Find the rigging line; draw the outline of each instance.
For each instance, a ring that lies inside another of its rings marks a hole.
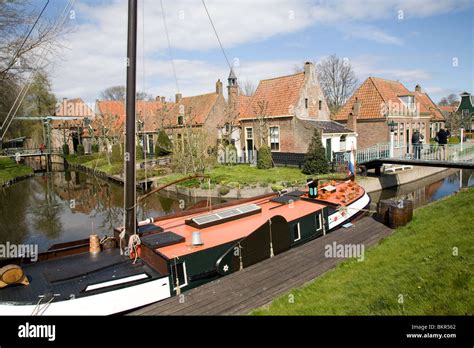
[[[11,61],[7,66],[7,68],[1,71],[2,74],[8,70],[8,67],[13,66],[21,50],[30,36],[32,32],[36,26],[39,20],[43,14],[50,1],[51,0],[47,0],[46,4],[43,7],[40,13],[33,24],[20,46],[14,55],[14,56]],[[3,81],[4,77],[2,77]]]
[[[162,13],[162,17],[164,22],[165,32],[166,34],[169,51],[171,61],[176,85],[177,93],[181,92],[180,91],[180,90],[177,77],[175,65],[171,47],[169,35],[167,25],[166,19],[164,11],[163,2],[164,1],[160,0],[160,2]]]
[[[142,59],[143,81],[143,92],[146,97],[146,79],[145,46],[145,0],[142,0],[142,35],[143,33],[142,45],[143,55]],[[145,185],[145,189],[146,191],[147,175],[147,165],[146,167],[147,159],[147,152],[149,144],[148,137],[144,132],[143,137],[143,141],[144,161]],[[143,133],[145,130],[145,117],[143,120]],[[146,109],[144,107],[144,114],[146,113]],[[135,196],[135,200],[137,199]]]
[[[211,17],[204,0],[202,0],[202,3],[204,7],[210,22],[215,34],[221,49],[224,56],[229,67],[229,69],[232,69],[232,67],[230,64],[224,49],[218,34]]]
[[[45,47],[39,60],[37,65],[30,74],[15,100],[0,129],[1,129],[0,139],[3,139],[6,133],[21,105],[28,91],[31,86],[33,78],[35,77],[46,55],[49,51],[50,47],[47,48]],[[69,0],[58,19],[54,26],[54,29],[58,28],[63,25],[65,21],[67,16],[68,8],[71,8],[75,1],[76,0]],[[62,23],[61,20],[61,16],[63,16]],[[18,100],[20,100],[19,104],[17,105]],[[51,42],[49,46],[52,46]],[[12,115],[12,113],[15,108],[15,110]],[[21,97],[22,93],[24,95]]]

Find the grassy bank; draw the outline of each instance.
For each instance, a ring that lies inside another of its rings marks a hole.
[[[239,165],[227,166],[217,166],[207,173],[210,177],[211,181],[211,186],[220,185],[228,186],[229,188],[244,187],[266,187],[270,186],[275,189],[281,189],[285,187],[304,185],[308,176],[301,173],[301,169],[290,167],[277,167],[265,170],[258,169],[249,165]],[[109,164],[107,158],[102,154],[91,154],[82,156],[70,155],[67,158],[68,162],[80,164],[86,167],[93,168],[109,175],[120,175],[123,171],[123,162],[117,162]],[[158,177],[158,183],[168,183],[187,176],[179,173],[174,173],[165,175],[163,168],[157,168],[152,170],[147,170],[147,177]],[[183,182],[178,185],[185,187],[198,187],[207,188],[208,181],[191,180],[193,181]],[[332,179],[342,178],[345,174],[330,174],[328,175],[315,176],[315,178],[322,177]],[[142,169],[137,171],[137,179],[141,180],[145,178],[145,171]]]
[[[33,169],[27,166],[23,165],[19,165],[13,160],[8,157],[0,157],[0,185],[2,185],[8,181],[22,176],[29,175],[33,173]]]
[[[288,295],[280,297],[269,306],[256,310],[251,314],[260,315],[467,315],[474,315],[474,297],[472,293],[474,289],[474,234],[473,230],[474,222],[474,187],[458,194],[415,211],[413,220],[409,225],[398,229],[379,245],[366,251],[363,263],[352,260],[341,263],[338,267],[305,286],[290,292],[294,297],[294,303],[289,303]]]

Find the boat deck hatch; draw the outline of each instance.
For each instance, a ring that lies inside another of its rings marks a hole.
[[[164,232],[156,234],[148,235],[141,238],[141,242],[149,248],[154,249],[180,243],[185,241],[185,238],[171,231],[166,231],[168,232]]]
[[[288,195],[287,194],[271,199],[272,202],[274,202],[282,204],[288,204],[295,201],[300,200],[300,197],[298,196]]]
[[[249,204],[225,210],[214,213],[208,214],[203,215],[189,219],[185,221],[186,224],[197,228],[203,228],[219,224],[240,218],[258,213],[262,210],[258,205],[254,204]]]
[[[140,236],[145,236],[152,233],[158,233],[164,231],[163,228],[160,227],[153,224],[147,224],[138,227],[138,232]]]

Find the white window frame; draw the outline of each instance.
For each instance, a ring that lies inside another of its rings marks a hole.
[[[294,239],[294,242],[301,240],[301,235],[300,226],[300,222],[299,222],[295,225],[297,226],[298,238]]]
[[[188,285],[188,279],[187,274],[185,261],[181,263],[176,265],[172,265],[172,267],[175,267],[175,276],[178,277],[178,275],[176,269],[177,266],[182,265],[183,269],[184,279],[185,279],[185,283],[181,285],[180,283],[179,287],[176,287],[176,286],[172,289],[177,290],[178,288],[180,289]],[[176,285],[176,278],[174,282]]]
[[[253,135],[253,127],[245,127],[245,140],[252,140],[252,141],[254,140]],[[248,129],[251,129],[252,138],[251,136],[249,139],[248,134],[247,129],[248,131]]]
[[[280,126],[278,125],[271,125],[273,126],[269,126],[268,131],[268,138],[271,151],[274,152],[280,152],[281,147],[280,144],[281,146]],[[271,149],[272,147],[272,134],[271,129],[273,128],[278,128],[278,150],[275,150]]]
[[[322,213],[319,213],[318,216],[319,222],[319,226],[320,226],[318,230],[317,225],[316,223],[316,231],[318,231],[322,230],[323,227],[322,222]],[[315,222],[317,221],[315,216]]]

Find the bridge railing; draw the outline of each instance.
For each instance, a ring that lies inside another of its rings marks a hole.
[[[474,161],[474,144],[470,143],[465,143],[463,144],[448,144],[444,145],[434,144],[420,144],[418,147],[413,145],[408,145],[397,147],[395,149],[393,158],[404,159],[414,159],[436,161],[466,162],[470,162]]]
[[[3,153],[8,156],[18,156],[16,155],[23,156],[28,156],[44,154],[60,154],[62,149],[58,148],[52,148],[50,152],[46,149],[42,152],[38,149],[32,149],[16,148],[13,148],[9,149],[3,149]]]

